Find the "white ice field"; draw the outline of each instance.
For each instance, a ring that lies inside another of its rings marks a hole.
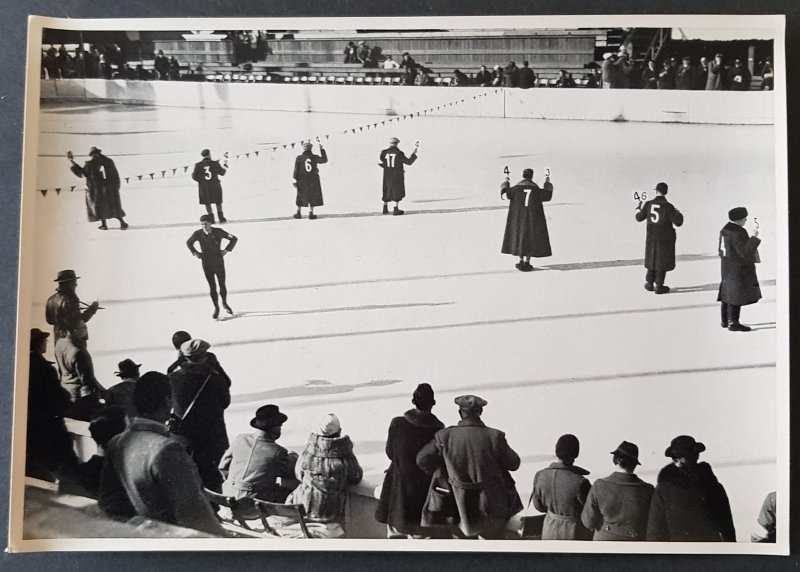
[[[434,412],[448,425],[458,421],[455,397],[470,392],[488,399],[484,421],[507,432],[508,442],[524,459],[515,476],[520,494],[527,502],[534,472],[550,463],[557,436],[573,432],[581,441],[580,463],[595,479],[612,472],[611,452],[623,438],[640,445],[641,476],[652,483],[667,460],[663,453],[673,436],[689,433],[708,446],[701,459],[710,462],[730,496],[739,541],[748,541],[763,498],[777,483],[776,254],[774,127],[421,117],[344,136],[343,131],[387,118],[383,116],[189,109],[115,105],[48,104],[41,109],[37,188],[63,189],[28,197],[25,206],[36,210],[33,278],[33,327],[47,328],[43,308],[59,269],[74,268],[80,277],[78,295],[106,307],[91,320],[89,345],[101,383],[113,385],[118,362],[129,356],[148,369],[164,371],[175,356],[169,337],[180,328],[208,341],[233,380],[233,403],[226,414],[229,435],[246,431],[254,409],[272,401],[289,415],[281,442],[299,453],[316,417],[334,411],[353,440],[368,484],[378,485],[388,464],[383,447],[389,420],[411,407],[410,395],[419,382],[429,382],[437,391]],[[225,260],[233,317],[215,321],[199,261],[190,255],[185,244],[203,212],[190,171],[205,146],[217,158],[230,151],[230,170],[223,180],[226,230],[239,237],[239,245]],[[747,335],[721,329],[719,319],[717,236],[733,206],[746,206],[759,219],[762,242],[759,272],[764,300],[742,309],[742,322],[755,326]],[[515,270],[515,258],[500,254],[507,205],[498,195],[505,165],[517,181],[524,167],[533,167],[538,183],[549,167],[556,192],[546,209],[554,256],[532,261],[538,270],[527,274]],[[673,292],[659,297],[643,290],[645,225],[634,221],[633,191],[651,191],[659,180],[670,184],[669,198],[686,216],[677,241],[678,266],[666,279]],[[92,145],[101,148],[130,180],[120,191],[131,229],[101,231],[86,221],[82,181],[71,175],[65,153],[71,149],[82,162]],[[271,147],[323,134],[334,134],[326,143],[330,162],[320,167],[325,204],[318,220],[294,220],[293,162],[298,150]],[[406,171],[405,217],[381,216],[379,153],[393,134],[407,153],[420,140],[420,159]]]

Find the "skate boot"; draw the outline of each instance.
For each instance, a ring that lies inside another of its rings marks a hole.
[[[300,212],[296,212],[293,216],[294,219],[301,219],[302,217],[301,213]]]
[[[215,307],[214,311],[212,314],[212,318],[216,320],[219,316],[219,308],[217,307]]]
[[[233,315],[233,311],[227,302],[223,302],[222,305],[225,310],[229,315]]]
[[[737,322],[733,323],[731,323],[728,327],[729,331],[738,332],[747,332],[751,331],[751,328],[747,326],[741,324]]]
[[[310,219],[308,220],[315,220],[319,217],[313,213],[310,213],[308,218]]]
[[[395,207],[393,211],[393,214],[394,216],[403,215],[405,211],[402,210],[397,207]]]
[[[644,285],[644,289],[650,292],[653,292],[654,290],[654,286],[652,282],[646,282]]]
[[[665,294],[669,292],[670,291],[670,287],[663,285],[656,285],[655,288],[655,293],[658,294]]]

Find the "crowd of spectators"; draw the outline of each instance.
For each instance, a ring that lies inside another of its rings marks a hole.
[[[166,57],[161,49],[154,57],[152,68],[146,67],[143,62],[128,62],[119,46],[91,46],[88,51],[78,44],[71,54],[63,44],[57,49],[53,45],[42,53],[41,79],[77,79],[90,78],[136,80],[182,80],[181,65],[174,56]],[[189,75],[202,74],[202,67],[197,70],[189,70]]]
[[[139,516],[220,536],[227,535],[220,523],[228,510],[211,503],[209,490],[237,500],[237,518],[250,522],[250,528],[259,530],[258,501],[301,505],[315,537],[335,538],[346,537],[345,508],[349,488],[362,480],[363,472],[339,418],[331,412],[314,421],[304,451],[293,453],[278,443],[289,416],[273,403],[258,406],[250,422],[253,431],[228,438],[224,414],[231,401],[231,380],[206,342],[180,330],[171,337],[178,358],[162,373],[154,370],[139,376],[141,365],[126,357],[118,365],[119,383],[106,390],[95,377],[85,340],[89,338],[86,322],[93,312],[81,314],[74,271],[61,271],[71,287],[59,289],[57,303],[48,303],[57,344],[78,344],[81,357],[57,356],[58,369],[44,358],[49,333],[31,329],[26,475],[60,483],[60,491],[95,498],[108,517],[123,520]],[[390,421],[385,445],[389,462],[374,519],[387,526],[387,538],[520,538],[507,530],[509,519],[525,509],[511,474],[521,466],[520,454],[510,446],[503,431],[486,426],[481,417],[488,401],[472,394],[454,398],[460,422],[447,428],[431,411],[436,403],[433,387],[423,382],[411,395],[412,408]],[[588,481],[589,470],[575,464],[580,452],[579,438],[566,433],[555,442],[555,461],[535,473],[529,503],[543,515],[523,517],[525,536],[548,540],[677,541],[735,542],[736,538],[728,496],[709,464],[698,460],[707,447],[690,436],[681,435],[672,440],[664,454],[669,460],[652,485],[634,474],[640,464],[638,446],[625,440],[610,453],[610,476]],[[85,462],[78,461],[64,418],[75,414],[90,422],[89,432],[97,444],[97,454]],[[763,531],[752,539],[763,543],[775,541],[775,493],[766,498],[758,522]],[[527,524],[539,519],[539,528],[532,535]],[[296,525],[286,520],[286,531]]]

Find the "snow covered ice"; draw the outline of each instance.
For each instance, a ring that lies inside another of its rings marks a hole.
[[[246,430],[255,408],[272,401],[289,415],[281,442],[291,450],[301,451],[314,419],[334,411],[353,440],[368,483],[378,485],[388,465],[383,446],[390,419],[411,407],[411,393],[419,382],[429,382],[437,392],[434,412],[447,426],[459,420],[453,397],[470,392],[488,399],[483,421],[502,430],[524,461],[514,477],[526,503],[534,473],[552,461],[555,440],[565,432],[581,439],[580,464],[596,479],[613,471],[610,452],[624,439],[640,445],[641,478],[654,483],[671,438],[689,433],[708,446],[700,460],[709,461],[729,494],[739,541],[747,541],[765,494],[776,488],[776,216],[774,127],[495,119],[428,116],[345,135],[342,131],[382,120],[386,116],[168,108],[114,105],[42,104],[37,189],[61,187],[61,193],[27,198],[37,226],[33,272],[33,327],[45,328],[44,305],[59,269],[74,268],[80,277],[78,296],[106,307],[89,322],[89,345],[100,382],[110,387],[119,361],[130,356],[146,370],[164,370],[176,357],[169,338],[179,328],[208,341],[233,380],[233,402],[226,416],[230,436]],[[233,317],[215,321],[200,263],[184,245],[203,212],[190,171],[206,146],[216,160],[229,150],[229,172],[222,180],[227,230],[240,240],[225,262]],[[750,334],[728,332],[719,325],[717,236],[734,206],[745,206],[760,222],[762,301],[742,309],[742,322],[755,327]],[[514,269],[517,258],[500,254],[507,205],[498,192],[507,165],[514,183],[529,166],[540,185],[547,167],[556,190],[546,209],[554,256],[531,261],[538,271],[525,274]],[[669,183],[669,198],[687,217],[677,232],[677,269],[666,276],[672,292],[661,297],[643,290],[645,225],[634,221],[634,190],[653,196],[657,181]],[[65,152],[72,149],[79,163],[94,145],[115,161],[123,179],[121,194],[130,229],[122,233],[113,219],[104,233],[86,221],[82,180],[70,174]],[[330,160],[319,169],[325,202],[316,221],[294,220],[293,161],[300,150],[281,146],[321,134]],[[420,140],[419,161],[406,169],[405,217],[382,216],[380,153],[393,134],[408,154]]]

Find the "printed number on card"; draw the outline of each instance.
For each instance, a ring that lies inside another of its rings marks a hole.
[[[211,180],[212,178],[212,174],[210,168],[210,166],[204,166],[204,170],[205,174],[204,176],[205,180]]]
[[[305,168],[306,172],[311,172],[313,168],[310,158],[307,158],[305,161]]]
[[[385,156],[386,166],[390,168],[394,168],[397,154],[388,154]]]
[[[660,205],[656,204],[651,204],[650,211],[650,220],[653,224],[657,224],[660,219],[660,215],[659,211]]]

